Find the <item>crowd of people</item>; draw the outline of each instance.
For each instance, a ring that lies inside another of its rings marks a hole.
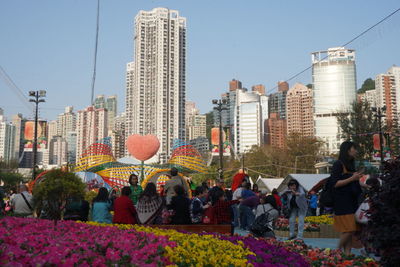
[[[129,186],[124,186],[118,195],[115,190],[109,191],[104,187],[100,188],[97,195],[91,203],[83,199],[75,198],[69,199],[64,207],[63,220],[91,221],[102,223],[135,224],[151,224],[155,225],[164,224],[224,224],[231,225],[260,236],[273,236],[275,222],[280,215],[289,219],[289,239],[303,239],[304,220],[307,215],[317,215],[317,208],[321,205],[316,190],[311,190],[307,193],[295,178],[289,182],[286,190],[280,193],[275,189],[269,194],[260,191],[256,183],[252,187],[248,176],[242,170],[233,179],[232,186],[229,190],[225,188],[224,180],[216,180],[215,186],[210,187],[206,182],[192,190],[186,180],[180,176],[176,168],[171,168],[169,175],[171,177],[159,191],[154,183],[149,182],[144,189],[140,186],[138,177],[133,173],[129,178]],[[339,246],[345,253],[349,254],[353,246],[356,235],[360,228],[355,219],[355,213],[361,203],[362,187],[368,190],[369,185],[358,182],[363,174],[362,170],[356,171],[355,166],[355,158],[357,154],[357,146],[351,142],[345,142],[341,145],[339,158],[333,165],[331,176],[323,182],[332,183],[334,201],[332,209],[334,216],[334,228],[341,233]],[[34,207],[33,198],[25,185],[20,185],[18,194],[10,194],[8,203],[3,203],[3,208],[11,210],[16,216],[34,217]],[[39,217],[46,219],[54,218],[47,207],[55,203],[43,203]]]

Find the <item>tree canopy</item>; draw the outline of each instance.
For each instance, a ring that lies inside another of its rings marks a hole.
[[[348,113],[340,113],[337,115],[337,119],[340,129],[341,138],[354,141],[355,143],[359,145],[358,156],[362,159],[367,160],[371,160],[373,152],[373,138],[372,134],[378,131],[378,124],[375,118],[370,106],[368,102],[354,102],[352,105],[352,110]]]
[[[83,198],[84,196],[86,186],[84,182],[75,174],[70,172],[66,172],[59,169],[55,169],[50,171],[46,173],[43,180],[36,184],[33,190],[33,194],[35,202],[35,204],[38,208],[42,208],[43,203],[51,203],[51,205],[46,205],[50,208],[46,212],[53,218],[57,219],[61,217],[61,207],[66,203],[67,199],[72,197],[79,198]]]
[[[375,81],[373,79],[369,78],[367,79],[363,82],[362,86],[358,91],[358,93],[365,93],[366,91],[375,89]]]

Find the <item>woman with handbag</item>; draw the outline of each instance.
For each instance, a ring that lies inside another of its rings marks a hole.
[[[363,174],[355,171],[355,158],[357,154],[357,147],[355,143],[349,141],[345,141],[340,145],[339,159],[333,164],[331,176],[334,186],[333,194],[334,226],[335,230],[341,233],[338,248],[343,250],[345,254],[349,255],[351,251],[353,240],[355,237],[355,233],[360,230],[360,228],[355,219],[355,213],[358,207],[358,202],[361,192],[361,187],[359,181]]]

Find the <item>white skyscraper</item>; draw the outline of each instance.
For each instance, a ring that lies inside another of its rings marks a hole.
[[[15,137],[16,127],[10,123],[6,121],[3,115],[0,115],[0,161],[3,161],[8,162],[16,157],[14,152],[15,148]]]
[[[325,152],[332,153],[338,152],[341,141],[340,135],[340,131],[335,114],[339,112],[345,112],[350,110],[352,104],[356,99],[356,76],[355,51],[340,46],[335,48],[330,48],[326,51],[316,52],[312,53],[312,61],[313,65],[312,70],[313,89],[314,111],[314,116],[315,136],[322,139],[325,143]]]
[[[76,129],[77,133],[76,158],[78,160],[83,151],[88,147],[97,141],[107,137],[108,121],[108,117],[107,110],[103,108],[97,109],[91,106],[83,110],[78,111],[77,118],[77,125]]]
[[[250,150],[255,145],[260,146],[263,142],[263,130],[262,119],[266,116],[266,112],[263,108],[267,109],[268,107],[267,99],[263,96],[256,92],[248,92],[242,89],[236,89],[236,100],[234,122],[234,141],[235,153],[236,155],[244,153]]]
[[[135,17],[134,56],[134,62],[127,65],[127,93],[126,97],[127,135],[136,134],[154,134],[160,139],[160,147],[157,157],[161,162],[166,162],[171,153],[174,139],[185,139],[185,97],[186,79],[185,75],[186,63],[186,19],[179,16],[178,11],[165,8],[156,8],[150,11],[142,11]]]

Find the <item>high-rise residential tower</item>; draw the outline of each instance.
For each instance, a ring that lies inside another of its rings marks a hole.
[[[73,131],[75,131],[76,125],[76,115],[73,111],[73,107],[71,106],[67,106],[64,113],[58,115],[57,124],[57,135],[66,138],[68,132]],[[50,135],[49,138],[51,138]],[[49,127],[50,129],[50,124]]]
[[[203,115],[199,114],[199,110],[196,107],[195,103],[191,101],[186,101],[185,109],[186,115],[185,114],[186,122],[186,141],[188,142],[191,140],[196,139],[199,137],[206,137],[206,115]]]
[[[386,106],[386,117],[384,117],[384,120],[389,129],[387,130],[391,130],[392,126],[398,125],[399,121],[400,111],[400,67],[392,66],[385,74],[381,74],[377,75],[375,80],[376,92],[376,103],[378,107]]]
[[[312,97],[312,90],[304,85],[297,82],[293,87],[289,89],[286,98],[286,110],[287,134],[292,134],[296,133],[308,137],[314,136],[314,124],[313,120]]]
[[[15,136],[16,128],[13,124],[6,121],[3,115],[0,115],[0,161],[8,162],[13,159],[15,159]]]
[[[328,153],[335,153],[339,151],[341,141],[338,122],[335,115],[339,112],[347,112],[351,110],[352,104],[356,99],[356,75],[355,52],[356,51],[342,47],[330,48],[326,51],[316,52],[312,53],[312,71],[314,110],[314,118],[315,136],[321,139],[325,142],[324,150]]]
[[[126,112],[128,122],[127,135],[136,134],[154,134],[160,139],[160,148],[156,159],[162,162],[166,162],[172,152],[174,139],[185,140],[185,124],[186,52],[186,19],[180,16],[178,11],[165,8],[156,8],[150,11],[140,11],[135,18],[134,55],[134,63],[127,65],[127,79]]]
[[[112,147],[113,154],[116,159],[123,158],[125,155],[126,151],[126,135],[125,137],[126,129],[126,118],[125,113],[122,113],[114,118],[114,122],[113,129],[111,133],[111,137]]]
[[[78,111],[77,116],[77,125],[76,129],[77,133],[76,158],[77,160],[85,149],[97,141],[101,140],[103,138],[107,137],[108,123],[108,117],[107,110],[103,108],[96,109],[95,107],[91,106],[83,110]]]
[[[108,117],[109,133],[113,130],[114,124],[114,120],[117,115],[117,96],[115,95],[113,95],[106,98],[106,108],[108,113]]]

